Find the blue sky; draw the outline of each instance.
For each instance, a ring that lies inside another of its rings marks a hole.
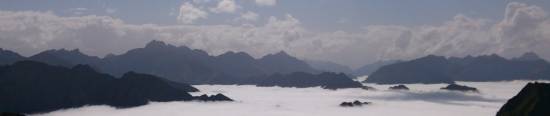
[[[402,59],[412,59],[431,54],[450,56],[483,55],[495,53],[509,58],[518,56],[525,52],[533,51],[550,60],[550,20],[548,16],[550,1],[546,0],[166,0],[160,1],[140,0],[5,0],[0,2],[0,48],[12,50],[27,56],[49,49],[79,49],[84,53],[101,57],[109,53],[120,54],[130,49],[141,47],[151,40],[161,40],[174,45],[182,45],[204,50],[213,55],[217,55],[229,51],[244,51],[255,57],[260,57],[267,54],[283,51],[302,59],[330,61],[355,67],[381,60]]]

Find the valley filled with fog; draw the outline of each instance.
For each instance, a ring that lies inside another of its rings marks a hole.
[[[378,90],[364,90],[359,88],[331,90],[323,89],[319,87],[305,88],[258,87],[251,85],[196,85],[196,87],[202,91],[192,93],[193,95],[222,93],[236,100],[236,102],[201,102],[197,101],[185,102],[181,101],[171,102],[153,102],[143,106],[123,109],[118,109],[104,105],[96,106],[87,106],[79,108],[66,109],[35,115],[40,116],[72,116],[76,115],[83,116],[94,116],[98,115],[107,116],[112,116],[129,115],[136,116],[169,115],[232,116],[302,116],[306,115],[331,116],[339,115],[350,116],[360,115],[411,116],[440,116],[444,115],[449,116],[481,116],[494,115],[505,102],[519,92],[527,83],[533,81],[505,81],[501,82],[456,82],[460,84],[476,87],[480,93],[470,92],[459,92],[442,90],[438,89],[448,84],[406,84],[410,89],[409,91],[395,90],[388,90],[389,85],[365,84]],[[367,101],[373,103],[360,107],[340,107],[339,104],[344,101],[352,101],[354,100]]]

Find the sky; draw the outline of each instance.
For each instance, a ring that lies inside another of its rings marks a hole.
[[[2,0],[0,4],[0,48],[12,50],[27,56],[49,49],[78,49],[87,54],[101,57],[111,53],[121,54],[130,49],[142,47],[151,40],[161,40],[170,44],[204,50],[214,56],[229,51],[244,51],[257,58],[267,54],[284,51],[301,59],[329,61],[356,68],[374,61],[400,59],[412,59],[431,54],[450,56],[482,55],[495,53],[509,58],[518,56],[525,52],[535,52],[544,58],[550,59],[550,21],[548,14],[550,7],[550,1],[544,0],[389,0],[184,0],[165,0],[161,1],[139,0],[39,0]]]

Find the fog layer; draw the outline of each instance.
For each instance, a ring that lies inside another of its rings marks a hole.
[[[379,89],[375,91],[368,91],[360,89],[342,89],[334,91],[322,89],[318,87],[310,88],[294,88],[264,87],[228,85],[196,85],[202,92],[192,93],[196,95],[204,93],[212,94],[217,93],[222,93],[236,100],[236,102],[182,102],[178,101],[174,102],[153,102],[145,106],[123,109],[118,109],[107,106],[88,106],[79,108],[60,110],[48,113],[35,115],[52,116],[95,116],[99,115],[108,116],[120,116],[125,115],[140,116],[163,115],[232,116],[306,116],[310,115],[323,116],[333,116],[337,115],[354,116],[374,115],[397,116],[405,115],[412,116],[465,116],[481,116],[494,115],[498,110],[507,100],[515,95],[529,81],[511,81],[507,82],[458,82],[458,83],[478,88],[481,93],[468,93],[438,90],[446,84],[432,84],[428,85],[420,84],[407,84],[411,91],[395,91],[387,90],[390,85],[368,85]],[[373,104],[361,107],[344,108],[339,106],[340,102],[358,100],[372,102]]]

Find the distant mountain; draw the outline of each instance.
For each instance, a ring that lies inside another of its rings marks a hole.
[[[497,113],[497,116],[547,116],[550,112],[548,109],[550,106],[550,84],[546,83],[538,83],[529,83],[515,96],[506,102]]]
[[[453,81],[450,75],[450,71],[453,67],[451,63],[447,61],[446,57],[430,55],[428,56],[407,62],[397,63],[393,64],[382,67],[372,74],[367,78],[366,82],[372,83],[387,84],[392,84],[421,83],[452,83]]]
[[[530,61],[545,60],[541,58],[535,53],[533,52],[527,52],[525,53],[519,57],[515,58],[511,59],[513,60],[524,61]]]
[[[30,60],[32,60],[47,63],[53,65],[57,65],[61,66],[70,67],[74,66],[78,64],[98,65],[99,64],[101,60],[99,57],[93,56],[89,56],[80,52],[78,49],[70,50],[61,49],[57,50],[49,50],[41,52],[28,58]]]
[[[218,69],[222,71],[225,74],[231,75],[237,77],[241,77],[245,78],[245,79],[240,79],[240,81],[247,81],[245,77],[251,77],[255,76],[268,74],[267,70],[263,68],[263,66],[255,59],[251,56],[246,53],[242,52],[238,52],[236,53],[231,51],[225,53],[218,56],[216,56],[218,63],[215,64]]]
[[[490,55],[486,56],[480,56],[471,58],[457,59],[449,59],[459,65],[460,69],[454,71],[453,78],[458,81],[491,81],[514,80],[531,80],[546,79],[550,79],[550,64],[543,60],[509,60],[501,57],[497,55]]]
[[[259,61],[259,62],[262,66],[268,73],[268,74],[281,73],[286,74],[296,72],[298,72],[319,73],[321,71],[318,71],[313,68],[308,64],[305,62],[287,54],[286,52],[282,51],[274,54],[269,54],[257,60]]]
[[[257,85],[260,86],[269,86],[292,87],[296,87],[300,88],[321,86],[322,88],[329,89],[352,88],[360,88],[364,86],[360,83],[351,79],[343,73],[338,73],[326,72],[318,74],[314,74],[303,72],[295,72],[288,74],[275,74],[270,76]]]
[[[184,46],[178,47],[166,44],[160,41],[152,41],[143,48],[137,48],[120,55],[114,55],[104,58],[100,68],[113,75],[121,75],[126,72],[131,71],[156,75],[174,81],[190,83],[196,84],[201,83],[214,83],[221,78],[227,77],[222,72],[217,70],[213,67],[217,63],[215,58],[210,56],[206,52],[199,50],[193,50]]]
[[[73,50],[67,50],[63,49],[57,50],[48,50],[32,56],[28,58],[23,58],[18,60],[26,59],[43,62],[53,65],[68,67],[72,67],[79,64],[86,64],[92,66],[96,70],[110,74],[118,77],[130,71],[155,75],[162,77],[168,80],[192,84],[257,84],[275,73],[286,74],[297,72],[305,72],[314,74],[322,72],[313,68],[307,63],[292,56],[283,51],[274,54],[270,54],[257,59],[244,52],[229,52],[216,56],[212,56],[204,51],[196,49],[191,49],[185,46],[175,46],[159,41],[154,40],[148,43],[142,48],[131,49],[125,53],[118,55],[111,54],[102,59],[94,56],[89,56],[82,53],[77,49]],[[12,62],[17,60],[9,60]]]
[[[36,113],[41,112],[46,112],[64,108],[80,107],[86,105],[99,105],[104,104],[116,107],[129,107],[143,105],[150,101],[192,100],[197,99],[186,92],[198,90],[187,84],[178,83],[176,88],[174,83],[151,75],[128,72],[118,79],[106,74],[99,73],[87,65],[77,65],[71,68],[50,65],[34,61],[20,61],[10,65],[4,66],[0,66],[0,112]]]
[[[184,82],[194,84],[252,84],[256,83],[261,75],[270,75],[274,73],[309,72],[318,72],[304,62],[286,54],[285,52],[280,52],[276,54],[272,54],[265,56],[260,59],[255,59],[246,53],[242,52],[228,52],[218,56],[211,56],[207,53],[201,50],[194,50],[184,46],[177,47],[160,41],[151,41],[143,48],[133,49],[121,55],[111,55],[103,59],[101,65],[101,69],[115,75],[120,75],[125,72],[129,71],[133,71],[161,76],[173,81]]]
[[[387,65],[397,63],[402,61],[396,60],[388,60],[386,61],[378,61],[374,63],[365,65],[355,70],[354,70],[352,74],[356,76],[363,76],[372,74],[374,72],[380,68],[380,67],[385,66]]]
[[[0,49],[0,65],[12,64],[13,63],[17,61],[25,59],[26,58],[22,56],[17,53],[7,50],[5,50],[1,48]]]
[[[352,78],[356,77],[352,75],[352,69],[346,66],[332,62],[328,61],[324,61],[310,60],[306,60],[307,63],[313,68],[320,71],[327,72],[345,73],[349,75],[350,75],[351,79]]]
[[[544,60],[533,60],[533,56],[525,60],[523,56],[518,59],[507,59],[494,54],[492,55],[484,55],[475,57],[469,56],[462,58],[453,57],[449,58],[431,55],[417,59],[393,64],[382,67],[367,78],[368,79],[364,82],[389,84],[402,83],[452,83],[452,81],[492,81],[515,80],[525,80],[550,79],[550,64]]]

